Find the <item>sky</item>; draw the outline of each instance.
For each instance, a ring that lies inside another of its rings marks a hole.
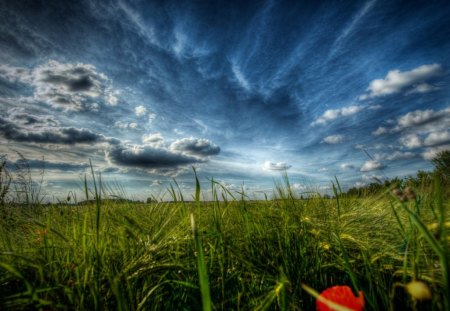
[[[90,172],[89,160],[105,183],[131,197],[142,199],[151,195],[168,198],[166,189],[176,180],[183,193],[190,194],[195,186],[194,166],[206,190],[212,178],[233,193],[244,189],[252,199],[271,193],[277,181],[285,171],[295,192],[328,191],[335,177],[344,188],[362,186],[380,179],[413,175],[419,170],[433,170],[430,160],[437,152],[450,148],[450,3],[446,1],[133,1],[120,0],[104,1],[58,1],[3,1],[0,10],[0,154],[6,155],[11,166],[25,156],[34,175],[44,170],[43,194],[50,198],[66,197],[69,191],[81,192],[84,176]]]

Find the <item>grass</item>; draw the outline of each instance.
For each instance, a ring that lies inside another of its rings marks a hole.
[[[417,194],[416,200],[401,202],[388,192],[363,199],[341,196],[338,181],[334,184],[335,199],[324,199],[318,196],[302,201],[292,191],[287,178],[275,186],[276,199],[263,201],[248,201],[244,193],[234,195],[212,180],[211,192],[216,200],[201,203],[200,183],[195,175],[196,190],[193,202],[185,202],[176,185],[170,189],[175,203],[156,202],[149,204],[121,203],[100,199],[101,187],[99,178],[94,185],[95,200],[93,204],[79,205],[24,206],[8,205],[0,207],[0,309],[75,310],[314,310],[315,300],[304,288],[314,289],[319,292],[333,285],[350,285],[355,292],[363,290],[367,310],[449,310],[449,229],[450,225],[449,202],[443,199],[439,182]],[[432,291],[432,300],[415,301],[404,291],[404,285],[413,280],[423,280]]]

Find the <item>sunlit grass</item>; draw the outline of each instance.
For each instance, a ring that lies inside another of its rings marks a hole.
[[[249,201],[239,194],[233,194],[211,181],[213,197],[230,199],[201,202],[200,182],[194,179],[197,186],[193,202],[185,202],[175,186],[170,189],[176,202],[143,204],[101,200],[98,188],[95,203],[85,205],[1,206],[0,231],[0,309],[14,309],[155,310],[250,310],[314,310],[315,298],[302,288],[302,283],[319,292],[333,285],[349,285],[355,292],[363,290],[367,310],[406,310],[411,309],[446,310],[449,298],[448,272],[449,237],[446,225],[450,220],[448,202],[439,198],[439,186],[421,191],[415,200],[401,202],[387,190],[379,195],[361,199],[341,195],[337,184],[335,198],[325,199],[318,196],[305,200],[299,200],[286,179],[275,188],[276,199],[264,201]],[[431,300],[414,301],[402,286],[414,280],[422,280],[431,290]]]

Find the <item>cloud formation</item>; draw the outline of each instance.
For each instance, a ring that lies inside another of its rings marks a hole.
[[[394,131],[398,131],[407,128],[412,127],[416,127],[438,121],[448,122],[450,119],[450,108],[439,111],[435,111],[431,109],[423,110],[418,110],[410,112],[398,118],[397,125],[394,129]]]
[[[446,150],[450,150],[450,144],[446,144],[448,145],[443,145],[435,147],[429,148],[428,148],[422,153],[422,157],[426,160],[432,160],[438,153]]]
[[[106,150],[106,158],[108,162],[120,166],[146,170],[147,172],[165,175],[176,175],[188,167],[193,164],[207,162],[211,156],[217,155],[220,151],[220,147],[206,139],[188,138],[184,138],[173,142],[168,146],[164,143],[164,139],[160,132],[150,134],[146,134],[142,136],[143,145],[123,144],[125,143],[115,145]]]
[[[378,153],[374,154],[374,158],[379,161],[382,160],[392,161],[408,159],[415,157],[415,154],[411,152],[394,151],[396,152],[388,153]]]
[[[70,111],[98,110],[102,103],[106,103],[113,106],[117,104],[118,100],[112,88],[110,80],[104,74],[97,72],[96,68],[90,64],[78,63],[74,64],[68,63],[61,63],[55,60],[51,60],[32,69],[20,68],[3,65],[0,69],[0,73],[5,79],[15,82],[20,82],[33,88],[33,96],[34,100],[44,102],[55,108]]]
[[[374,160],[369,160],[364,163],[360,170],[361,172],[365,172],[382,169],[385,167],[381,162]]]
[[[292,166],[284,162],[280,162],[274,163],[270,161],[266,161],[263,165],[263,170],[268,171],[282,171],[287,170],[292,167]]]
[[[117,165],[122,166],[146,169],[177,168],[180,166],[205,162],[205,159],[186,155],[178,152],[173,152],[165,148],[159,148],[145,145],[141,146],[137,145],[119,145],[111,148],[106,152],[106,156],[109,161]]]
[[[321,125],[325,125],[326,124],[330,121],[343,117],[345,117],[353,115],[361,111],[364,108],[361,106],[353,105],[351,106],[345,107],[338,109],[331,109],[327,110],[317,119],[313,122],[312,121],[311,126]]]
[[[142,137],[142,142],[145,144],[153,146],[162,146],[164,142],[164,139],[161,133],[157,132],[156,133],[148,134],[144,134]]]
[[[18,142],[33,143],[56,144],[72,145],[77,144],[90,144],[106,142],[112,144],[117,144],[118,140],[113,138],[109,138],[85,128],[65,127],[60,127],[57,121],[51,117],[38,116],[36,115],[32,116],[15,109],[7,118],[0,117],[0,135],[9,140]]]
[[[142,105],[135,107],[135,112],[136,116],[140,117],[145,115],[147,111],[147,109]]]
[[[340,165],[341,170],[345,171],[349,170],[353,170],[355,168],[354,165],[348,163],[344,163]]]
[[[450,143],[450,108],[446,108],[441,110],[425,109],[427,110],[418,110],[412,111],[398,117],[395,121],[393,125],[389,127],[385,126],[381,126],[371,134],[378,136],[390,134],[400,134],[398,140],[403,147],[410,149],[429,147],[433,147],[443,145]],[[422,153],[423,157],[428,160],[431,151]]]
[[[427,83],[429,80],[442,74],[443,70],[440,64],[432,64],[428,65],[423,65],[409,71],[390,70],[384,79],[377,79],[372,81],[367,89],[368,94],[362,95],[359,99],[364,99],[394,94],[402,92],[413,93],[426,93],[435,90],[437,87]]]
[[[220,147],[214,144],[210,141],[206,139],[200,139],[190,137],[192,138],[185,138],[178,140],[174,141],[170,146],[170,150],[193,156],[204,157],[216,155],[220,153]]]
[[[335,144],[342,143],[344,140],[344,136],[339,134],[335,134],[337,135],[331,135],[326,137],[321,141],[328,144]]]

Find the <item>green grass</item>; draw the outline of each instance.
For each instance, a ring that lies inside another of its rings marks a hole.
[[[201,202],[200,184],[196,178],[195,202],[185,202],[175,187],[170,190],[176,202],[147,204],[117,203],[99,198],[100,189],[94,189],[96,201],[92,205],[12,206],[0,206],[0,309],[81,310],[314,310],[315,298],[302,288],[302,283],[319,292],[332,285],[350,285],[354,291],[363,290],[366,301],[366,310],[449,310],[449,230],[450,225],[449,202],[442,198],[439,184],[418,194],[416,201],[400,202],[388,193],[362,199],[340,196],[339,183],[334,186],[336,198],[299,200],[291,190],[287,178],[275,190],[277,199],[264,201],[247,201],[243,195],[229,193],[213,181],[211,185],[214,198],[231,198],[227,200]],[[432,291],[432,300],[415,303],[399,284],[405,284],[414,279],[423,280]]]

